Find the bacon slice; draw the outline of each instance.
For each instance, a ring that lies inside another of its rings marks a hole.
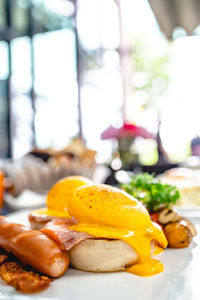
[[[48,277],[35,272],[36,271],[28,270],[27,268],[16,261],[9,260],[0,265],[0,276],[5,280],[8,285],[12,285],[15,289],[25,293],[33,293],[38,292],[48,287],[50,283],[53,280]]]
[[[30,267],[22,265],[13,255],[11,255],[2,249],[0,247],[0,276],[1,276],[3,280],[5,280],[8,285],[12,285],[15,289],[25,293],[34,293],[43,290],[43,289],[47,288],[52,280],[47,276],[42,275],[38,273]]]
[[[36,213],[33,211],[29,214],[28,218],[31,225],[31,228],[34,229],[41,230],[47,223],[52,221],[55,220],[64,220],[65,224],[69,226],[70,226],[77,222],[76,221],[73,217],[69,218],[63,217],[49,216],[51,215],[41,214],[41,215]]]
[[[46,224],[44,228],[41,229],[42,232],[46,234],[57,243],[61,250],[69,250],[74,246],[80,242],[86,239],[91,239],[95,237],[93,236],[83,232],[79,232],[69,229],[67,222],[63,220],[56,219]]]
[[[0,249],[0,265],[5,261],[8,259],[8,254],[2,249]]]
[[[43,214],[45,215],[40,215],[33,212],[31,212],[28,217],[29,221],[42,222],[47,222],[51,221],[55,219],[64,220],[65,223],[69,225],[69,226],[74,224],[75,223],[76,223],[75,219],[72,217],[68,218],[64,217],[59,217],[47,215]]]

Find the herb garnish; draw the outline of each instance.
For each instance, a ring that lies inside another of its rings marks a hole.
[[[150,213],[164,207],[168,207],[171,203],[175,204],[178,199],[180,198],[180,194],[178,190],[175,186],[163,183],[161,183],[160,179],[154,177],[154,176],[147,173],[142,173],[137,175],[133,175],[128,183],[124,184],[121,184],[121,188],[143,203]]]

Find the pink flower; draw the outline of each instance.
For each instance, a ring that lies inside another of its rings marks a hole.
[[[111,126],[102,133],[101,138],[104,139],[112,139],[114,138],[119,139],[123,139],[129,137],[142,137],[146,139],[150,138],[153,139],[156,137],[151,133],[150,133],[144,128],[140,126],[135,125],[128,123],[124,123],[124,125],[120,128],[115,128],[112,126]]]

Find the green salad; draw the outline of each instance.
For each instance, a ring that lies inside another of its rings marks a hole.
[[[145,205],[149,212],[152,212],[164,207],[169,207],[170,204],[175,204],[180,197],[180,194],[178,190],[175,186],[167,184],[161,182],[161,180],[157,178],[153,175],[146,173],[142,173],[140,174],[131,176],[130,181],[127,183],[120,185],[122,189],[140,201]]]

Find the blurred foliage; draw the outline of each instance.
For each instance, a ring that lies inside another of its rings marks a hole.
[[[148,96],[148,101],[143,105],[145,106],[154,103],[160,95],[161,95],[165,92],[168,86],[169,78],[169,72],[170,52],[169,42],[166,47],[158,48],[155,51],[155,47],[150,47],[144,39],[138,38],[134,40],[132,48],[132,54],[134,69],[134,76],[137,76],[138,74],[142,75],[144,79],[142,83],[138,85],[134,83],[134,78],[133,80],[134,90],[137,91],[142,90],[147,92]]]

